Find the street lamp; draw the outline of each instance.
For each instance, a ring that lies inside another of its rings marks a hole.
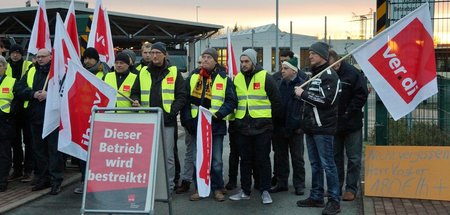
[[[196,22],[198,22],[198,10],[200,7],[198,4],[196,7]]]

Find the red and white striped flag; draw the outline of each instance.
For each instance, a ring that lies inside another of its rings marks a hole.
[[[212,154],[212,129],[211,125],[212,113],[207,109],[201,106],[200,105],[198,113],[197,135],[196,142],[197,146],[196,165],[196,171],[198,192],[200,197],[205,197],[209,196],[211,189],[211,178],[210,174]]]
[[[114,63],[114,50],[111,33],[110,25],[107,11],[103,7],[101,0],[97,0],[92,23],[90,30],[87,47],[93,47],[98,51],[101,61],[105,62],[108,66],[112,67]]]
[[[46,10],[45,1],[46,0],[40,0],[39,3],[32,31],[28,48],[28,52],[33,54],[37,54],[38,50],[44,48],[50,51],[52,49],[51,44],[49,27]]]
[[[75,13],[74,4],[74,0],[72,0],[67,14],[64,23],[64,25],[69,36],[76,51],[78,55],[79,57],[80,55],[80,46],[77,28],[76,18]]]
[[[90,126],[92,110],[94,106],[99,107],[115,108],[117,91],[88,71],[77,62],[80,60],[69,60],[68,69],[64,83],[64,90],[62,94],[61,105],[61,121],[58,144],[58,150],[62,152],[73,156],[83,160],[87,158],[88,145],[90,137]]]
[[[235,58],[234,52],[231,40],[230,31],[227,27],[227,66],[228,76],[232,81],[236,75],[237,75],[238,71],[236,63]]]
[[[432,25],[428,2],[400,20],[372,39],[354,50],[353,55],[392,116],[395,121],[414,110],[420,102],[430,97],[438,92],[436,73],[436,68]]]
[[[60,96],[61,82],[63,78],[67,71],[67,64],[69,59],[77,60],[75,61],[80,63],[79,57],[66,31],[62,20],[58,12],[57,14],[56,19],[55,31],[55,35],[52,54],[52,61],[48,79],[48,84],[44,120],[43,125],[43,129],[42,138],[44,138],[58,127],[60,123]]]

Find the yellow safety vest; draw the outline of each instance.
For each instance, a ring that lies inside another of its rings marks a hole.
[[[137,75],[130,72],[120,87],[117,90],[117,85],[116,72],[110,72],[105,75],[105,77],[104,81],[109,85],[115,89],[122,93],[128,97],[130,97],[131,93],[131,89],[134,84],[137,77]],[[132,107],[131,102],[118,93],[117,96],[116,107]]]
[[[4,76],[3,80],[0,86],[0,110],[5,113],[10,113],[10,111],[11,103],[14,98],[13,89],[16,79],[8,76],[6,76],[8,75]]]
[[[27,74],[27,80],[26,78],[27,87],[31,88],[29,89],[33,89],[33,87],[34,77],[36,72],[36,68],[34,67],[30,68],[30,69]],[[28,108],[29,101],[27,100],[28,101],[24,101],[24,108]]]
[[[175,99],[175,83],[177,76],[177,70],[176,66],[172,66],[168,68],[169,72],[163,80],[161,85],[162,89],[162,98],[163,108],[165,112],[170,113],[172,104]],[[147,69],[143,69],[139,74],[140,85],[141,89],[141,106],[146,107],[150,107],[150,96],[152,81],[150,73]]]
[[[22,68],[21,77],[19,78],[23,78],[22,77],[29,68],[30,70],[30,66],[32,66],[32,62],[30,61],[23,61]],[[5,74],[8,76],[13,77],[12,72],[12,68],[8,62],[7,68]],[[25,63],[25,67],[24,65]]]
[[[216,75],[216,76],[213,82],[212,91],[211,108],[209,109],[213,114],[217,112],[223,104],[225,99],[226,90],[227,84],[227,77],[223,78],[219,75]],[[199,74],[192,74],[191,78],[190,79],[190,87],[191,91],[190,94],[191,96],[195,88],[197,81],[199,77]],[[192,118],[193,118],[197,117],[198,111],[198,106],[191,104],[191,112]]]
[[[146,66],[141,65],[143,64],[139,64],[136,68],[137,71],[141,72],[147,70],[148,67]]]
[[[102,79],[104,75],[103,71],[98,71],[95,75],[97,78]]]
[[[263,70],[255,74],[251,80],[249,86],[246,85],[245,77],[242,73],[238,73],[234,79],[234,84],[236,88],[236,92],[238,97],[238,105],[237,110],[235,116],[238,119],[242,119],[245,115],[248,108],[249,113],[252,118],[272,118],[271,103],[267,96],[265,89],[265,83],[267,71]]]

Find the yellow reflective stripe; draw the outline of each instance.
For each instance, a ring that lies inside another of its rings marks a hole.
[[[271,107],[272,106],[268,106],[266,105],[264,106],[249,106],[249,110],[265,110],[269,109],[270,111]]]
[[[211,110],[219,110],[221,106],[212,105],[211,108]]]
[[[224,100],[225,97],[217,95],[213,95],[212,98],[213,99],[222,101],[220,100]]]
[[[175,100],[165,100],[164,99],[163,104],[173,104],[171,103]]]
[[[149,95],[150,94],[150,90],[141,90],[141,94]]]
[[[247,96],[238,96],[238,100],[246,100],[247,98]]]
[[[118,97],[117,96],[117,101],[128,101],[128,99],[127,99],[122,96]]]
[[[147,101],[145,102],[141,102],[141,105],[144,106],[148,106],[149,104],[149,102]]]
[[[10,108],[10,103],[9,103],[7,104],[6,104],[0,107],[0,109],[1,109],[4,110],[2,109]]]
[[[173,93],[171,94],[175,93],[175,90],[167,89],[162,89],[162,93]]]
[[[237,110],[244,111],[246,110],[246,106],[239,106],[238,105]]]
[[[248,95],[248,99],[263,100],[265,100],[269,98],[266,96],[262,96],[252,95]]]

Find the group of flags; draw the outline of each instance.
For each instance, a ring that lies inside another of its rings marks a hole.
[[[39,3],[29,45],[28,52],[32,54],[37,54],[38,50],[44,48],[52,52],[52,59],[50,71],[46,81],[47,85],[47,94],[43,128],[42,138],[46,137],[54,130],[59,128],[58,150],[86,161],[90,128],[90,119],[92,107],[114,107],[116,99],[116,90],[111,87],[82,67],[80,60],[80,50],[74,5],[74,1],[72,0],[64,22],[58,12],[56,18],[54,42],[52,48],[50,37],[49,24],[46,11],[45,0],[41,0]],[[106,62],[111,66],[114,62],[114,53],[111,34],[107,12],[103,7],[101,0],[97,0],[96,8],[94,14],[94,18],[89,37],[88,47],[94,47],[98,50],[101,60]]]
[[[80,52],[73,0],[72,0],[64,23],[57,13],[53,49],[51,47],[50,34],[45,5],[45,0],[40,0],[28,49],[29,53],[36,54],[39,49],[44,48],[52,51],[52,62],[48,80],[48,85],[43,134],[43,138],[53,131],[59,128],[58,150],[81,159],[86,159],[90,133],[91,110],[94,106],[101,107],[114,107],[116,100],[116,90],[112,88],[97,78],[83,67],[80,62]],[[433,33],[428,3],[426,3],[381,33],[354,50],[348,55],[353,55],[392,116],[396,120],[414,110],[419,103],[437,93],[436,69],[434,52]],[[203,196],[209,195],[210,189],[210,180],[209,171],[211,163],[211,113],[205,109],[200,109],[197,139],[197,172],[199,192]],[[100,60],[112,66],[114,62],[114,53],[108,15],[102,4],[102,0],[97,0],[91,30],[88,41],[88,47],[93,47],[99,52]],[[227,72],[231,80],[238,73],[229,29],[227,35]]]

